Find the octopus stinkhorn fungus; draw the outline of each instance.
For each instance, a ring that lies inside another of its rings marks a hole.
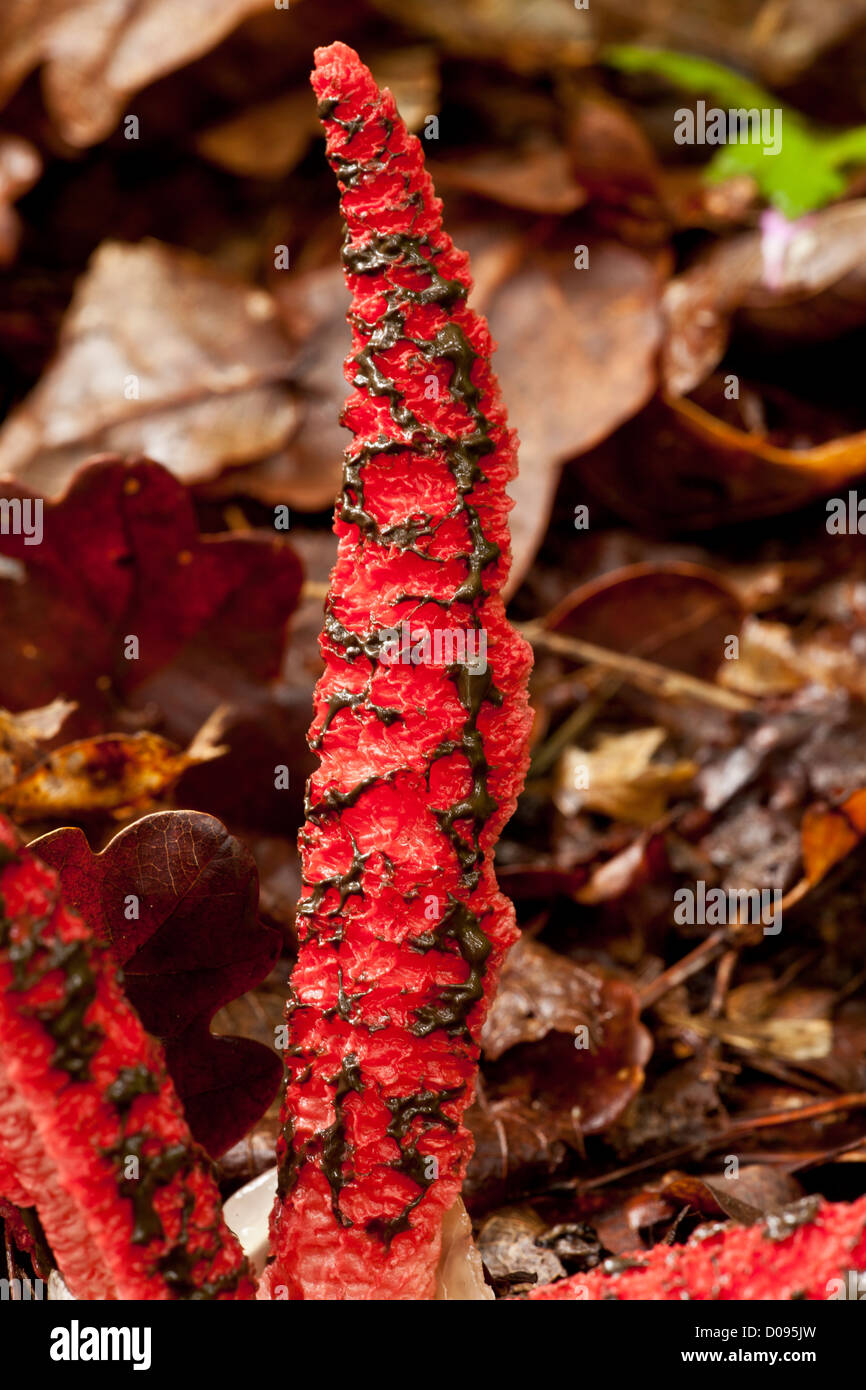
[[[462,1117],[473,1096],[481,1028],[502,960],[516,935],[513,907],[497,889],[493,850],[522,785],[528,760],[530,650],[506,620],[501,592],[510,564],[507,484],[516,472],[516,445],[490,364],[493,344],[485,321],[469,307],[469,261],[447,236],[418,139],[407,131],[393,102],[350,48],[337,43],[317,51],[313,81],[346,226],[343,254],[353,339],[345,370],[352,389],[342,417],[352,432],[334,524],[339,540],[320,644],[326,667],[317,687],[310,741],[320,761],[310,780],[300,840],[304,885],[298,913],[300,948],[288,1005],[289,1069],[278,1148],[279,1180],[263,1294],[294,1299],[427,1299],[433,1295],[443,1216],[458,1196],[472,1143]]]

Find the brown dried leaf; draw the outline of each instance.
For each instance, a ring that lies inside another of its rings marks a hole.
[[[663,1072],[639,1094],[609,1138],[621,1156],[626,1157],[650,1147],[672,1148],[680,1144],[695,1143],[717,1131],[721,1107],[716,1080],[701,1059],[693,1058],[683,1063],[676,1064]]]
[[[62,326],[57,357],[25,402],[10,415],[0,433],[0,471],[47,497],[61,496],[78,465],[97,452],[143,453],[166,465],[184,483],[202,482],[228,467],[262,458],[284,447],[297,422],[297,407],[286,382],[290,372],[290,348],[280,328],[274,301],[263,291],[223,277],[202,259],[151,240],[135,245],[103,242],[79,284]]]
[[[509,954],[483,1035],[491,1104],[500,1099],[518,1103],[525,1124],[528,1105],[545,1137],[545,1151],[559,1138],[579,1148],[585,1134],[598,1133],[612,1124],[643,1084],[644,1067],[652,1051],[652,1037],[639,1021],[640,1008],[635,990],[623,979],[580,967],[528,937],[522,937]]]
[[[749,618],[743,626],[738,660],[723,663],[718,674],[719,683],[729,688],[756,695],[784,695],[813,683],[820,683],[828,689],[844,689],[863,701],[866,697],[866,676],[856,640],[859,624],[850,628],[824,626],[802,638],[785,624]]]
[[[286,176],[302,158],[312,139],[320,130],[313,96],[306,87],[245,109],[230,119],[204,131],[196,137],[196,147],[205,158],[239,176],[269,179],[280,179]]]
[[[780,695],[796,690],[808,682],[810,676],[798,668],[797,654],[791,629],[786,624],[762,620],[751,616],[746,618],[740,634],[740,644],[737,660],[722,662],[717,676],[718,682],[728,688],[757,696]]]
[[[585,203],[586,195],[575,178],[568,153],[558,145],[545,142],[529,144],[514,149],[500,148],[484,149],[445,160],[427,160],[428,167],[437,187],[480,195],[505,205],[532,212],[565,215],[574,211]]]
[[[402,46],[395,50],[382,53],[373,52],[369,59],[369,65],[378,84],[391,90],[395,98],[400,115],[410,130],[420,130],[428,115],[435,114],[439,108],[439,62],[435,47],[418,44]]]
[[[495,1281],[508,1280],[512,1288],[537,1283],[541,1284],[564,1277],[566,1270],[554,1252],[536,1243],[538,1237],[543,1236],[547,1228],[544,1222],[531,1207],[503,1208],[492,1215],[483,1223],[478,1236],[478,1247],[488,1275]],[[514,1278],[524,1274],[526,1278]]]
[[[750,232],[741,236],[716,241],[708,252],[685,272],[671,280],[665,290],[663,300],[666,327],[661,357],[662,383],[671,396],[685,395],[707,377],[720,362],[728,344],[731,317],[743,301],[749,288],[760,281],[762,270],[761,241],[759,233]]]
[[[705,1217],[725,1216],[745,1225],[753,1224],[763,1216],[780,1209],[803,1196],[803,1188],[796,1179],[779,1168],[756,1164],[742,1166],[735,1175],[721,1175],[717,1173],[700,1176],[670,1171],[662,1178],[660,1189],[665,1197],[688,1204]]]
[[[114,127],[132,95],[151,82],[205,54],[247,17],[258,11],[273,10],[273,0],[119,0],[32,0],[6,0],[0,12],[0,103],[5,102],[32,69],[43,64],[42,80],[46,103],[63,137],[72,145],[83,147],[104,139]]]
[[[341,482],[341,458],[349,436],[340,423],[341,408],[347,392],[343,363],[351,341],[346,319],[348,296],[340,267],[336,264],[320,269],[301,271],[275,281],[274,294],[287,334],[297,355],[292,377],[299,423],[283,451],[241,469],[227,469],[220,478],[206,486],[208,496],[230,496],[240,493],[270,504],[284,503],[303,511],[316,511],[331,506]]]
[[[598,223],[627,242],[648,244],[664,238],[671,218],[664,192],[664,176],[650,142],[629,107],[598,87],[591,85],[583,74],[563,74],[557,84],[557,93],[565,115],[565,133],[572,160],[573,173],[591,200]]]
[[[670,798],[681,792],[691,781],[697,770],[697,765],[687,759],[669,763],[653,763],[652,759],[668,736],[664,729],[648,728],[600,738],[594,750],[590,751],[576,747],[567,749],[557,766],[555,803],[564,815],[573,815],[583,808],[617,819],[647,827],[659,820],[666,810]]]
[[[522,936],[507,956],[500,979],[499,986],[484,1027],[482,1041],[485,1056],[494,1061],[515,1044],[538,1041],[554,1029],[573,1035],[578,1026],[594,1026],[599,1012],[601,989],[599,978],[527,936]]]
[[[14,714],[7,710],[0,708],[0,790],[5,789],[19,779],[23,769],[40,757],[38,744],[49,740],[57,734],[65,720],[76,708],[76,703],[58,698],[46,706]]]
[[[862,269],[866,252],[866,200],[858,199],[819,211],[790,232],[790,240],[779,248],[778,264],[774,264],[773,288],[767,284],[761,235],[755,231],[718,241],[692,265],[668,284],[663,299],[667,327],[662,352],[662,378],[666,390],[674,397],[692,392],[719,364],[729,343],[732,315],[741,310],[747,324],[767,335],[805,341],[835,337],[866,322],[866,278]]]
[[[513,563],[508,590],[513,592],[529,565],[545,531],[562,462],[594,445],[642,407],[655,387],[655,356],[660,334],[658,273],[649,260],[616,243],[596,243],[589,248],[590,271],[575,270],[573,251],[527,255],[513,274],[495,289],[484,306],[498,350],[493,360],[512,423],[520,438],[520,473],[508,488],[515,501],[512,541]]]
[[[540,1102],[516,1097],[505,1096],[485,1103],[476,1102],[466,1113],[466,1123],[473,1136],[474,1147],[464,1183],[463,1196],[470,1210],[486,1209],[535,1183],[542,1183],[562,1167],[568,1157],[569,1149],[559,1136],[559,1126],[548,1108]],[[574,1141],[573,1130],[570,1126],[569,1137]]]
[[[401,24],[434,38],[447,50],[474,58],[496,56],[518,71],[533,71],[549,66],[584,65],[592,59],[591,37],[594,29],[594,20],[587,11],[577,11],[554,0],[535,0],[528,6],[520,0],[439,0],[435,6],[421,0],[374,0],[376,8]]]
[[[609,649],[651,659],[660,664],[705,679],[712,679],[722,658],[726,637],[737,634],[744,617],[740,599],[730,586],[706,566],[672,560],[629,565],[607,573],[578,587],[565,596],[544,621],[544,627]]]
[[[773,1018],[747,1024],[701,1015],[692,1015],[679,1020],[683,1026],[703,1037],[716,1038],[728,1046],[745,1053],[758,1052],[795,1064],[825,1058],[831,1050],[833,1038],[832,1022],[825,1019],[799,1019]]]
[[[661,837],[641,833],[628,846],[597,866],[593,868],[586,883],[576,888],[573,895],[577,901],[589,906],[617,900],[636,888],[650,874],[651,854]]]
[[[866,430],[804,448],[785,447],[768,441],[763,435],[725,421],[689,398],[658,398],[610,439],[578,461],[578,470],[587,487],[616,513],[656,533],[679,529],[710,529],[753,518],[787,513],[823,494],[852,484],[866,469]],[[723,405],[723,383],[708,383],[708,395]]]

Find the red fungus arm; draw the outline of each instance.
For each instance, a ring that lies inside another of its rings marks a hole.
[[[161,1047],[145,1031],[119,986],[117,970],[107,949],[95,941],[85,923],[63,903],[55,872],[18,844],[13,827],[0,816],[0,1180],[2,1195],[18,1205],[34,1205],[62,1273],[76,1297],[95,1299],[253,1298],[256,1287],[237,1241],[223,1222],[219,1190],[206,1154],[193,1141],[165,1066]]]
[[[326,668],[316,690],[311,742],[321,761],[310,781],[301,846],[304,889],[299,909],[300,947],[289,1008],[290,1065],[279,1147],[279,1194],[272,1221],[272,1260],[263,1283],[270,1296],[296,1298],[431,1298],[443,1217],[459,1193],[472,1142],[461,1118],[473,1095],[482,1025],[504,954],[516,936],[513,909],[496,887],[492,852],[526,776],[530,722],[526,690],[532,655],[507,622],[500,593],[510,565],[506,484],[516,471],[516,445],[489,361],[493,345],[485,322],[467,306],[468,260],[447,237],[419,143],[351,48],[336,44],[317,52],[313,80],[346,223],[344,258],[354,342],[345,369],[352,388],[343,418],[352,431],[335,521],[339,544],[320,641]]]
[[[530,1299],[574,1301],[621,1300],[677,1301],[682,1300],[740,1301],[858,1299],[859,1272],[866,1269],[866,1197],[850,1204],[831,1204],[808,1198],[754,1226],[722,1228],[680,1246],[660,1245],[613,1262],[614,1273],[601,1268],[529,1291]]]

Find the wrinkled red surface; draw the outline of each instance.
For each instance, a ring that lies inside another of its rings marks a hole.
[[[497,888],[491,860],[496,840],[514,806],[527,766],[529,649],[508,625],[499,593],[509,565],[507,481],[515,474],[515,444],[489,363],[492,345],[486,325],[459,297],[453,304],[410,302],[432,282],[430,272],[398,255],[382,272],[348,274],[354,336],[346,377],[357,379],[352,360],[387,314],[386,294],[401,300],[402,336],[374,354],[376,367],[394,381],[396,398],[420,423],[453,440],[473,432],[471,410],[452,390],[456,368],[449,358],[418,354],[450,323],[457,324],[476,354],[470,374],[495,447],[480,460],[482,475],[468,495],[486,539],[501,551],[483,568],[483,591],[465,602],[454,597],[467,577],[471,540],[466,513],[455,512],[456,482],[442,448],[420,451],[394,417],[389,396],[359,385],[346,404],[345,417],[358,445],[397,442],[394,452],[372,450],[363,468],[363,504],[379,528],[380,538],[337,516],[339,547],[326,611],[344,627],[362,636],[411,620],[413,630],[483,628],[487,635],[487,664],[502,701],[483,700],[476,720],[495,808],[481,828],[478,883],[468,888],[452,844],[435,815],[467,797],[473,780],[463,748],[443,756],[442,745],[459,741],[468,717],[454,680],[441,665],[392,665],[360,653],[348,655],[326,631],[321,643],[327,666],[316,690],[313,740],[321,759],[308,788],[313,812],[300,836],[306,889],[298,922],[306,933],[293,977],[290,1010],[291,1069],[278,1153],[288,1189],[272,1220],[272,1262],[263,1281],[268,1296],[313,1299],[430,1298],[439,1254],[441,1218],[460,1191],[472,1140],[460,1119],[475,1090],[479,1033],[502,959],[516,935],[513,909]],[[313,86],[324,107],[328,154],[341,177],[343,156],[364,166],[355,189],[340,181],[350,246],[365,248],[371,233],[410,232],[441,276],[469,287],[468,262],[446,236],[419,143],[400,122],[390,91],[381,92],[353,50],[338,43],[317,52]],[[424,952],[411,946],[445,919],[452,899],[476,913],[490,944],[482,997],[468,1013],[465,1033],[436,1026],[423,1037],[412,1031],[422,1010],[469,976],[469,966],[450,942]],[[380,532],[424,514],[435,524],[410,550],[382,541]],[[346,871],[357,850],[361,865],[357,888],[342,895],[332,887],[309,903],[315,885]],[[425,1187],[408,1172],[407,1149],[436,1162],[438,1177]],[[339,709],[324,728],[331,698],[339,691],[360,697],[354,707]],[[421,1113],[395,1124],[395,1107],[413,1097]],[[339,1184],[335,1193],[323,1159],[335,1152]],[[355,790],[350,803],[327,810],[329,797]],[[381,1224],[397,1220],[394,1239],[383,1238]],[[466,837],[473,827],[469,820],[455,826]]]
[[[73,1292],[80,1298],[252,1297],[254,1286],[237,1242],[222,1220],[220,1194],[205,1153],[193,1142],[158,1043],[148,1036],[119,986],[112,957],[61,898],[56,874],[29,851],[18,849],[13,827],[0,819],[0,900],[3,906],[0,951],[0,1172],[13,1170],[12,1201],[26,1193],[35,1206],[59,1266]],[[134,1203],[145,1195],[150,1229],[136,1231]],[[139,1081],[123,1102],[110,1089],[126,1082],[134,1069]]]
[[[866,1267],[866,1197],[850,1204],[821,1203],[814,1220],[799,1225],[782,1239],[772,1238],[778,1227],[778,1217],[751,1227],[722,1228],[703,1239],[693,1239],[683,1246],[660,1245],[622,1260],[619,1274],[607,1274],[598,1269],[531,1290],[528,1297],[539,1300],[735,1300],[750,1301],[857,1297],[832,1283]]]
[[[282,935],[257,919],[258,875],[252,855],[216,818],[197,812],[173,811],[145,816],[118,834],[100,854],[93,854],[81,829],[66,828],[45,836],[34,845],[41,858],[58,872],[65,901],[82,915],[97,937],[108,945],[123,970],[124,989],[147,1031],[164,1045],[168,1067],[194,1137],[215,1157],[236,1143],[258,1121],[274,1097],[283,1072],[279,1054],[250,1039],[213,1037],[208,1026],[217,1010],[262,982],[278,959]],[[138,918],[126,916],[130,895],[137,900]]]

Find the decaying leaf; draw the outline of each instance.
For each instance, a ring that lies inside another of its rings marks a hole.
[[[566,1271],[554,1252],[537,1243],[538,1236],[543,1236],[546,1230],[545,1222],[529,1207],[503,1209],[490,1216],[483,1224],[479,1233],[478,1247],[488,1275],[496,1283],[506,1282],[513,1290],[522,1286],[545,1283],[563,1277]]]
[[[617,513],[657,533],[681,529],[710,529],[748,519],[777,515],[792,511],[819,496],[854,484],[866,467],[866,430],[807,447],[788,447],[767,441],[765,434],[735,425],[689,398],[656,398],[640,415],[579,461],[579,469],[593,495],[601,498]],[[720,410],[724,404],[724,380],[705,382],[705,398]]]
[[[594,31],[594,16],[585,11],[575,12],[553,0],[535,0],[528,6],[517,0],[444,0],[435,6],[429,6],[421,0],[375,0],[376,7],[401,24],[436,38],[445,48],[475,58],[480,55],[503,57],[519,71],[531,71],[548,66],[571,65],[584,66],[592,57],[591,37]]]
[[[802,820],[801,834],[804,875],[801,881],[793,887],[783,902],[783,907],[791,906],[820,881],[860,843],[866,831],[866,790],[858,790],[837,807],[816,806],[808,808]]]
[[[728,1217],[744,1225],[752,1224],[763,1216],[779,1210],[804,1196],[802,1185],[793,1176],[771,1166],[746,1164],[727,1174],[711,1173],[699,1176],[672,1171],[665,1174],[659,1185],[661,1193],[667,1198],[686,1203],[706,1217]]]
[[[586,194],[575,178],[567,150],[547,141],[530,144],[515,152],[482,150],[445,161],[428,161],[428,167],[436,185],[446,191],[451,188],[489,198],[505,205],[533,212],[564,215],[574,211],[586,201]]]
[[[735,313],[741,312],[766,335],[793,337],[799,329],[800,339],[831,338],[861,325],[866,319],[866,295],[863,291],[862,265],[866,248],[866,200],[858,199],[822,210],[791,228],[771,262],[771,236],[752,231],[715,243],[693,264],[668,284],[663,299],[667,327],[662,352],[662,381],[671,396],[687,395],[717,367],[726,350]]]
[[[247,16],[274,6],[271,0],[121,0],[120,4],[112,0],[8,0],[0,16],[0,102],[6,100],[32,68],[41,65],[46,102],[64,138],[71,144],[85,147],[107,136],[124,110],[128,98],[150,82],[206,53]]]
[[[167,792],[188,768],[219,757],[227,750],[215,741],[224,714],[218,710],[217,717],[201,729],[185,752],[158,735],[147,733],[94,737],[61,747],[0,792],[0,803],[20,822],[109,813],[122,816],[134,809],[143,810]]]
[[[653,758],[667,738],[665,729],[649,728],[603,737],[592,751],[576,748],[567,749],[558,766],[555,798],[558,808],[566,815],[573,815],[580,809],[592,810],[627,822],[649,826],[663,815],[671,798],[677,795],[691,782],[697,770],[695,763],[686,760],[653,763]]]
[[[520,437],[520,473],[510,487],[520,525],[514,550],[510,586],[513,591],[529,564],[543,534],[562,462],[601,440],[643,405],[655,388],[655,356],[660,335],[658,270],[649,260],[616,243],[595,243],[589,249],[591,274],[575,269],[573,251],[526,256],[512,275],[497,287],[483,305],[498,347],[495,364],[510,420]]]
[[[625,565],[584,584],[567,594],[545,619],[545,628],[635,656],[650,657],[660,664],[707,679],[713,678],[724,654],[726,639],[737,634],[743,619],[742,603],[729,584],[704,566],[679,561]]]
[[[236,116],[199,134],[195,144],[204,157],[238,175],[270,179],[281,179],[300,161],[311,141],[319,132],[319,124],[315,111],[315,101],[306,87],[245,109]]]
[[[816,1060],[828,1056],[832,1045],[833,1033],[831,1021],[824,1019],[795,1019],[775,1018],[751,1022],[747,1024],[701,1016],[690,1016],[681,1020],[683,1026],[702,1036],[718,1038],[731,1047],[743,1052],[761,1052],[794,1063]]]
[[[787,694],[800,688],[809,678],[805,671],[798,668],[797,652],[792,639],[793,635],[787,625],[748,617],[741,631],[738,657],[736,661],[722,663],[718,673],[719,683],[748,694],[760,696]]]
[[[470,1210],[476,1212],[510,1199],[535,1185],[542,1185],[565,1166],[569,1158],[570,1150],[560,1133],[561,1124],[547,1106],[523,1096],[519,1097],[505,1095],[482,1103],[477,1102],[466,1113],[466,1122],[473,1136],[474,1148],[464,1184],[464,1198]],[[575,1142],[573,1126],[568,1126],[567,1138]]]
[[[56,699],[47,706],[14,714],[7,710],[0,708],[0,792],[18,780],[24,770],[40,758],[40,744],[53,738],[59,731],[66,719],[75,709],[75,703],[61,699]]]
[[[42,543],[30,546],[23,534],[0,535],[0,553],[18,566],[0,576],[0,635],[9,658],[0,673],[0,699],[11,709],[29,708],[61,696],[79,701],[82,724],[90,732],[97,713],[99,730],[110,728],[117,702],[185,652],[209,653],[226,669],[242,670],[246,679],[271,680],[280,668],[286,622],[300,590],[301,568],[286,542],[254,532],[201,536],[189,496],[168,471],[148,461],[108,458],[82,469],[62,502],[44,508]],[[5,497],[25,499],[30,495],[7,484]]]
[[[210,497],[229,496],[239,493],[276,505],[283,503],[307,512],[331,506],[341,482],[342,455],[348,436],[339,419],[347,388],[342,366],[349,346],[349,331],[346,323],[347,295],[341,268],[335,264],[323,268],[300,271],[274,282],[274,296],[296,356],[293,378],[298,425],[283,452],[239,469],[227,469],[205,489]]]
[[[57,357],[27,400],[10,415],[0,432],[0,471],[46,497],[57,498],[65,491],[74,472],[89,456],[101,452],[142,453],[166,465],[185,483],[206,481],[228,467],[249,463],[282,451],[297,424],[297,408],[289,382],[292,355],[272,298],[264,291],[230,280],[193,254],[152,241],[133,245],[107,241],[99,248],[79,284],[62,326]]]
[[[650,142],[629,107],[587,79],[585,74],[564,73],[559,76],[556,90],[565,118],[565,133],[574,175],[591,200],[599,224],[633,245],[652,244],[664,239],[672,215],[665,190],[665,176]]]
[[[585,1135],[602,1131],[613,1124],[643,1084],[644,1068],[653,1047],[650,1035],[640,1023],[636,997],[628,983],[596,969],[586,970],[525,935],[507,956],[498,990],[484,1029],[485,1093],[468,1114],[476,1146],[467,1179],[467,1201],[489,1205],[542,1180],[565,1164],[570,1150],[581,1150]]]
[[[506,959],[495,998],[484,1027],[483,1044],[485,1055],[494,1061],[514,1045],[538,1041],[554,1029],[574,1036],[576,1028],[582,1027],[587,1034],[586,1045],[592,1047],[592,1032],[599,1018],[602,985],[598,977],[574,964],[530,937],[524,936],[514,946]]]
[[[738,660],[722,664],[718,676],[719,683],[749,694],[765,696],[786,694],[812,683],[820,683],[829,689],[842,688],[862,699],[866,696],[866,674],[850,632],[834,633],[829,625],[800,636],[785,624],[751,618],[743,626]]]

